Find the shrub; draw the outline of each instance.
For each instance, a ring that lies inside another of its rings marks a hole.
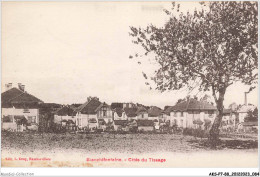
[[[183,135],[188,135],[192,136],[193,134],[193,129],[189,128],[184,128],[183,131]]]

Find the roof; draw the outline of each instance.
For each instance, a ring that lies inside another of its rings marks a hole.
[[[114,124],[116,125],[120,125],[124,126],[128,124],[128,121],[126,120],[114,120]]]
[[[99,100],[95,99],[91,99],[91,100],[86,102],[80,106],[76,109],[77,112],[81,112],[83,114],[96,114],[97,110],[98,107],[102,104]]]
[[[76,114],[74,107],[70,106],[66,105],[68,106],[65,106],[59,109],[55,112],[56,115],[63,116],[75,116]]]
[[[124,111],[123,109],[118,107],[119,108],[115,108],[114,110],[117,114],[120,118],[121,117]]]
[[[148,116],[151,117],[157,117],[161,115],[162,113],[162,112],[161,108],[154,106],[150,107],[150,109],[148,111]]]
[[[123,103],[111,103],[111,109],[120,108],[122,109],[123,107]]]
[[[2,106],[3,107],[11,107],[15,104],[16,105],[33,105],[41,103],[43,103],[44,102],[34,96],[26,92],[24,92],[17,88],[14,87],[6,91],[1,94]]]
[[[223,109],[223,114],[229,114],[233,112],[231,109]]]
[[[168,112],[177,111],[185,111],[202,110],[217,110],[216,107],[206,101],[199,101],[195,99],[191,98],[189,100],[181,102],[175,105],[175,106],[169,107],[165,110]]]
[[[124,108],[124,112],[126,113],[127,117],[136,117],[137,116],[136,111],[137,113],[137,108]]]
[[[137,120],[137,126],[154,126],[154,124],[153,120]]]
[[[242,122],[241,124],[244,126],[258,126],[258,122],[257,121],[255,122]]]
[[[147,111],[145,107],[143,106],[139,106],[137,109],[136,114],[138,115],[143,113],[147,113]]]

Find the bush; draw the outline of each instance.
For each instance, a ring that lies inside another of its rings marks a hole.
[[[183,135],[188,135],[193,136],[193,129],[189,128],[184,128],[183,131]]]

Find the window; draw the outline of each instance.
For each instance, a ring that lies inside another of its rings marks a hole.
[[[174,112],[174,117],[177,117],[177,112]]]
[[[102,107],[101,112],[102,110],[102,116],[105,117],[107,116],[107,108],[106,107]]]
[[[184,115],[184,112],[181,112],[181,117],[185,116]]]
[[[5,116],[4,114],[3,118],[3,122],[13,122],[13,117],[11,115]]]

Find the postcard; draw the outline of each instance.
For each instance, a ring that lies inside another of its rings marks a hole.
[[[168,1],[152,2],[83,2],[50,2],[2,2],[2,28],[1,127],[1,167],[112,167],[187,168],[258,168],[258,158],[258,1],[227,1],[223,2],[211,1],[172,2]]]

